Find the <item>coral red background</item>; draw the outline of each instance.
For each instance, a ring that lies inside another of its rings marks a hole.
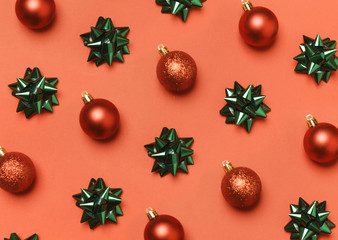
[[[314,163],[305,156],[302,145],[303,136],[307,129],[305,115],[311,113],[320,121],[330,122],[337,125],[338,74],[333,74],[328,84],[322,83],[318,86],[309,76],[294,73],[295,61],[291,59],[298,54],[303,33],[314,38],[318,32],[324,37],[338,38],[337,25],[337,0],[310,1],[306,0],[289,1],[254,0],[253,5],[269,7],[278,16],[280,27],[277,41],[269,50],[259,51],[247,46],[239,37],[238,22],[242,12],[240,0],[209,0],[201,10],[191,11],[186,24],[174,16],[160,14],[161,8],[152,1],[119,0],[83,1],[56,0],[57,16],[53,25],[45,31],[33,31],[26,28],[16,19],[14,8],[15,0],[3,0],[0,13],[1,29],[0,49],[1,54],[0,89],[1,128],[0,143],[9,151],[20,151],[30,156],[37,168],[37,181],[33,190],[23,195],[12,195],[0,189],[0,240],[16,231],[23,239],[36,232],[42,240],[73,239],[103,239],[136,240],[143,239],[143,231],[147,221],[144,209],[150,205],[160,213],[166,213],[177,217],[184,226],[187,240],[222,239],[242,240],[249,239],[289,239],[289,234],[282,229],[288,221],[289,203],[297,203],[299,195],[310,202],[327,200],[331,221],[338,223],[338,203],[337,199],[338,163],[325,167]],[[77,208],[71,196],[87,186],[91,177],[103,177],[109,186],[124,188],[122,208],[125,216],[119,217],[117,225],[108,224],[91,231],[87,224],[80,224],[81,210]],[[58,77],[60,107],[56,105],[54,114],[43,114],[27,120],[23,113],[15,114],[18,101],[12,96],[8,85],[24,74],[26,68],[37,66],[48,77]],[[129,26],[131,30],[129,35],[131,55],[125,57],[125,64],[116,63],[111,67],[104,65],[98,68],[93,64],[85,62],[90,50],[83,45],[79,35],[88,31],[100,15],[112,18],[115,26]],[[142,145],[152,142],[160,133],[163,126],[175,127],[180,136],[196,138],[193,145],[195,165],[189,167],[189,175],[178,174],[176,178],[169,176],[162,178],[157,174],[150,173],[153,162]],[[224,105],[224,88],[233,86],[235,79],[245,86],[263,84],[263,94],[268,95],[264,102],[273,109],[265,121],[256,121],[250,135],[242,128],[224,124],[225,118],[219,115],[219,111]],[[155,46],[163,42],[172,50],[182,50],[194,57],[198,66],[198,79],[195,88],[186,95],[178,96],[166,91],[157,80],[155,70],[159,56]],[[224,173],[220,163],[225,159],[237,166],[248,166],[260,175],[263,185],[261,200],[256,208],[249,211],[239,211],[228,205],[221,196],[220,183]],[[85,89],[95,97],[109,99],[118,107],[121,115],[121,128],[116,138],[108,142],[93,141],[83,133],[78,122],[79,113],[83,104],[79,94]],[[338,230],[334,228],[332,236],[324,236],[320,239],[337,239]]]

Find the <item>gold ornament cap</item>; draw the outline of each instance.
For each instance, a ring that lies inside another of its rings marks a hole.
[[[222,163],[224,170],[226,173],[231,171],[234,167],[232,165],[229,161],[226,160],[222,162]]]
[[[0,145],[0,157],[1,157],[5,156],[6,152],[6,150],[2,147]]]
[[[317,120],[310,114],[309,113],[306,117],[307,123],[309,128],[314,127],[318,124]]]
[[[245,11],[250,11],[253,7],[252,3],[248,0],[242,0],[242,6],[244,11],[247,12]]]
[[[147,218],[148,216],[149,220],[151,220],[155,219],[158,215],[157,213],[153,208],[149,207],[146,209]]]
[[[81,93],[82,99],[85,104],[86,104],[90,103],[94,98],[90,95],[92,94],[90,94],[86,91],[85,91]]]
[[[159,44],[158,46],[158,50],[161,57],[164,56],[169,53],[169,51],[165,45],[163,44]]]

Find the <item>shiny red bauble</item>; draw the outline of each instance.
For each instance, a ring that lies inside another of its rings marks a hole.
[[[157,215],[156,211],[152,209],[149,210],[151,211],[147,210],[147,214],[150,220],[146,226],[144,232],[144,240],[184,240],[184,230],[182,224],[175,218],[171,216],[167,215]]]
[[[319,163],[327,163],[332,162],[338,159],[338,129],[334,125],[327,123],[319,123],[310,115],[307,116],[308,123],[310,128],[307,131],[304,137],[303,142],[304,148],[306,153],[310,159]]]
[[[195,62],[193,58],[188,54],[184,52],[180,51],[175,51],[169,52],[163,44],[158,47],[161,57],[157,65],[157,76],[160,82],[167,90],[178,93],[186,91],[190,89],[194,84],[196,80],[197,72],[197,67]]]
[[[6,191],[13,193],[18,193],[23,192],[29,189],[33,184],[36,177],[36,173],[34,165],[29,157],[22,153],[16,152],[12,152],[6,153],[4,149],[0,147],[0,187]]]
[[[103,99],[93,99],[91,95],[86,92],[85,91],[82,95],[85,104],[80,113],[79,119],[81,127],[86,134],[92,138],[98,140],[103,140],[111,138],[117,131],[119,127],[120,122],[120,118],[118,110],[113,103],[107,100]]]
[[[259,200],[262,186],[261,181],[258,175],[252,170],[248,168],[244,167],[239,167],[233,168],[229,162],[225,161],[223,165],[226,171],[226,173],[222,180],[221,186],[221,190],[224,198],[228,203],[234,207],[242,209],[251,207],[255,205]]]
[[[266,47],[270,45],[275,41],[279,26],[278,21],[274,13],[270,10],[264,7],[253,7],[250,4],[249,7],[244,9],[245,11],[242,16],[239,23],[239,30],[242,37],[246,43],[254,47],[262,48]]]
[[[16,14],[21,23],[22,23],[29,28],[34,29],[41,29],[47,27],[51,23],[55,16],[55,5],[54,0],[17,0],[15,8]]]

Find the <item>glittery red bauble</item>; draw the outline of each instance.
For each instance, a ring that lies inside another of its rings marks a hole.
[[[34,29],[41,29],[45,27],[51,23],[55,16],[55,5],[54,0],[17,0],[15,8],[17,16],[21,23],[22,23],[29,28]]]
[[[239,30],[242,37],[246,43],[252,46],[257,47],[266,47],[272,44],[276,37],[278,30],[278,21],[274,13],[268,9],[263,7],[253,7],[251,10],[244,12],[240,20],[239,25]]]
[[[338,129],[334,125],[327,123],[318,123],[317,125],[308,129],[304,137],[303,143],[305,151],[310,158],[315,161],[321,163],[327,163],[336,160],[338,157]]]
[[[193,58],[185,52],[179,51],[172,51],[161,57],[157,65],[157,76],[162,85],[168,90],[175,92],[182,92],[187,90],[191,88],[194,84],[196,80],[197,71],[197,67],[195,62]]]
[[[17,152],[10,152],[0,157],[0,187],[5,190],[9,192],[16,193],[22,192],[30,188],[34,181],[36,176],[35,168],[32,162],[29,157],[24,154]]]
[[[222,193],[226,201],[230,203],[233,206],[239,208],[247,208],[252,206],[258,202],[260,196],[261,190],[261,182],[259,176],[252,170],[248,168],[244,167],[236,167],[229,172],[225,174],[222,180],[221,187]]]
[[[167,215],[160,215],[155,218],[149,221],[145,229],[144,234],[144,239],[147,240],[184,240],[184,230],[182,224],[175,218],[171,216]]]
[[[120,119],[118,110],[113,103],[107,100],[103,99],[93,99],[92,101],[84,105],[80,113],[80,117],[79,118],[81,127],[85,133],[89,136],[94,139],[101,140],[107,139],[113,136],[117,131],[119,127]]]

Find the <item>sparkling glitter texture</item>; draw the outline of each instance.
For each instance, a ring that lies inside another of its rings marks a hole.
[[[5,190],[9,192],[15,193],[22,192],[26,190],[31,186],[35,179],[36,174],[34,166],[32,162],[29,157],[21,153],[17,152],[11,152],[6,154],[0,158],[0,187]]]
[[[191,88],[194,84],[196,80],[197,71],[197,67],[195,62],[193,58],[185,52],[179,51],[173,51],[167,53],[163,56],[160,59],[157,66],[157,76],[162,85],[167,89],[174,92],[180,92],[185,91]]]
[[[261,191],[261,182],[259,176],[252,170],[248,168],[244,167],[236,167],[224,175],[221,186],[222,193],[226,201],[230,203],[233,206],[239,208],[247,208],[253,206],[259,199]]]

